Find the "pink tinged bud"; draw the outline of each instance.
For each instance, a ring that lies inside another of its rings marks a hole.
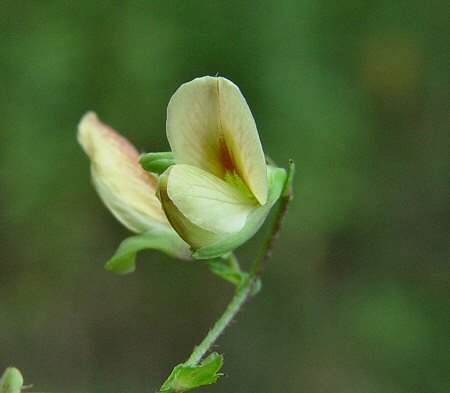
[[[156,176],[143,170],[139,163],[140,155],[130,142],[111,128],[100,121],[94,112],[88,112],[80,121],[78,129],[78,140],[91,161],[91,171],[93,183],[100,197],[106,206],[121,223],[135,233],[170,231],[170,226],[162,210],[161,205],[155,194],[157,186],[157,180]]]

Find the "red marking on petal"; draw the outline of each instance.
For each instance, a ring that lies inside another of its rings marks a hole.
[[[224,175],[227,173],[237,173],[237,170],[234,159],[227,144],[224,138],[225,137],[222,137],[219,142],[219,158],[221,165],[222,166]]]

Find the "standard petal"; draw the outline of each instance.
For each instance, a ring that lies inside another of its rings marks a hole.
[[[168,197],[184,216],[188,218],[191,222],[207,230],[215,233],[226,234],[237,232],[244,226],[248,214],[255,209],[259,205],[255,199],[250,195],[245,195],[238,189],[230,185],[226,182],[207,172],[191,165],[179,164],[170,168],[168,175],[168,184],[167,189]]]
[[[157,186],[157,177],[144,171],[139,164],[139,153],[126,139],[98,119],[95,113],[89,112],[81,119],[78,129],[78,140],[91,161],[91,170],[93,183],[100,197],[104,203],[117,219],[130,230],[137,233],[142,233],[150,231],[165,231],[170,230],[170,226],[162,210],[161,205],[155,194]]]
[[[167,135],[177,163],[196,166],[224,180],[240,178],[245,184],[261,205],[267,201],[268,185],[266,167],[264,155],[254,120],[250,110],[238,87],[225,78],[205,76],[184,84],[175,92],[168,105],[167,122]]]

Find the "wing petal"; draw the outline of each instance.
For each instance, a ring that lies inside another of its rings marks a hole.
[[[194,166],[179,164],[170,168],[168,173],[167,188],[167,194],[169,198],[176,207],[189,221],[206,230],[219,234],[226,234],[238,232],[245,224],[248,214],[254,210],[259,205],[253,197],[245,195],[237,189],[226,182],[207,172]]]

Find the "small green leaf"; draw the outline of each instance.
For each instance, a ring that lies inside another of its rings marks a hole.
[[[208,264],[212,272],[222,278],[230,282],[237,287],[241,286],[249,277],[249,273],[241,271],[236,271],[221,260],[211,260]],[[251,294],[253,296],[257,294],[261,289],[262,285],[261,280],[257,279],[254,283]]]
[[[5,371],[0,381],[0,393],[20,393],[22,389],[23,383],[23,379],[22,375],[18,369],[14,367],[8,367]]]
[[[132,273],[135,269],[136,259],[137,253],[143,250],[150,249],[158,250],[163,252],[170,256],[186,260],[190,259],[191,253],[187,244],[174,232],[169,232],[165,233],[154,234],[148,233],[141,235],[133,236],[126,239],[121,243],[113,257],[106,263],[105,268],[110,271],[121,274]]]
[[[162,174],[168,167],[175,164],[174,156],[173,152],[160,152],[158,153],[148,153],[144,155],[140,158],[139,162],[144,170],[154,173],[158,174]]]
[[[245,272],[239,271],[231,267],[222,260],[220,259],[215,259],[207,263],[211,271],[215,274],[232,283],[233,285],[238,286],[242,284],[248,276],[249,274]]]
[[[221,368],[223,364],[223,356],[216,353],[212,353],[202,362],[196,366],[187,366],[183,364],[176,366],[169,377],[161,388],[159,393],[184,393],[199,387],[215,383],[223,374],[218,372]]]

